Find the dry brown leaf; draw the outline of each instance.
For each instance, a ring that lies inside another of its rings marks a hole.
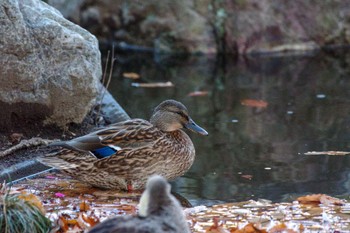
[[[83,232],[83,229],[78,226],[79,225],[74,225],[73,229],[68,231],[67,233],[79,233]]]
[[[195,92],[191,92],[187,95],[191,97],[202,96],[207,96],[208,95],[208,91],[193,91]]]
[[[45,214],[45,210],[41,201],[39,197],[33,194],[29,194],[24,191],[22,191],[20,195],[18,197],[23,200],[35,206],[44,214]]]
[[[257,228],[251,223],[249,224],[247,224],[243,229],[244,231],[242,232],[247,233],[267,233],[267,231],[265,230],[261,230]]]
[[[125,204],[123,205],[117,206],[118,211],[119,210],[124,211],[128,214],[136,214],[137,211],[136,206],[132,205]]]
[[[299,227],[299,232],[303,232],[305,229],[304,225],[302,224],[300,224]]]
[[[291,229],[288,229],[286,225],[283,223],[281,223],[271,228],[268,232],[271,233],[297,233],[297,232]]]
[[[238,231],[239,233],[239,229],[235,227],[233,227],[228,230],[230,231],[228,232],[233,233]]]
[[[326,195],[322,195],[320,199],[320,202],[324,205],[328,205],[326,206],[333,205],[343,205],[345,204],[344,201],[341,200],[337,198]]]
[[[297,201],[301,204],[318,204],[316,205],[320,204],[320,199],[322,194],[311,194],[313,195],[308,195],[300,197],[297,198]]]
[[[68,220],[66,219],[67,224],[70,225],[77,225],[78,223],[76,219],[70,219]]]
[[[235,230],[236,231],[231,231],[231,233],[267,233],[267,231],[265,230],[260,230],[257,228],[251,223],[250,223],[246,225],[241,229]]]
[[[140,75],[136,73],[132,72],[127,72],[123,73],[123,75],[124,78],[135,79],[139,79],[140,77]]]
[[[86,201],[82,201],[79,206],[79,208],[81,212],[85,212],[89,210],[90,210],[90,206],[87,202],[86,204]]]
[[[83,216],[85,215],[83,213],[79,213],[79,215],[77,219],[77,223],[78,223],[77,225],[82,229],[88,229],[89,227],[88,223],[86,222]]]
[[[269,105],[268,104],[267,102],[262,100],[249,99],[245,99],[241,101],[241,104],[245,106],[255,107],[260,108],[265,108]]]
[[[68,221],[64,216],[59,216],[58,223],[58,224],[60,228],[60,230],[62,230],[64,232],[68,231],[69,228]]]
[[[206,228],[206,233],[229,233],[229,231],[223,228],[223,223],[219,224],[219,219],[216,217],[214,217],[213,220],[213,225],[207,229]]]
[[[58,221],[59,229],[60,231],[58,232],[82,232],[82,231],[94,226],[101,221],[97,220],[99,219],[89,216],[84,215],[86,214],[80,213],[79,214],[76,219],[67,219],[64,215],[60,215]]]
[[[297,198],[297,201],[301,204],[314,204],[319,205],[317,204],[332,205],[343,205],[344,203],[343,201],[337,198],[332,197],[324,194],[311,194],[313,195],[308,195]]]
[[[342,156],[350,154],[350,152],[342,151],[313,151],[304,153],[306,155],[329,155]]]
[[[131,85],[134,87],[142,87],[149,88],[166,87],[172,87],[175,85],[171,82],[170,81],[166,82],[162,82],[148,83],[132,83]]]
[[[82,215],[83,220],[89,224],[91,226],[89,227],[93,227],[94,226],[100,222],[99,219],[89,216]]]

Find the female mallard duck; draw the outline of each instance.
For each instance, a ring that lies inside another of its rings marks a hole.
[[[170,180],[182,175],[190,168],[193,163],[195,156],[195,150],[192,141],[185,132],[180,129],[186,128],[204,135],[208,134],[205,130],[200,127],[189,117],[187,109],[183,104],[174,100],[166,100],[158,105],[155,109],[151,117],[150,122],[142,119],[134,119],[110,125],[109,127],[91,133],[71,140],[52,144],[56,146],[66,147],[57,153],[53,153],[38,160],[44,164],[57,168],[81,181],[100,188],[132,190],[133,189],[142,189],[150,175],[157,174],[161,175]]]
[[[90,230],[89,233],[189,233],[190,231],[181,206],[174,196],[171,195],[170,190],[170,186],[163,177],[156,175],[150,178],[147,183],[146,188],[141,197],[139,207],[140,205],[139,216],[121,216],[109,219],[97,225]]]

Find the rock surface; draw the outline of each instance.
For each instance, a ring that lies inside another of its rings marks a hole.
[[[11,128],[19,123],[44,121],[44,123],[52,123],[62,126],[72,122],[79,124],[90,110],[100,90],[99,80],[102,73],[97,39],[87,31],[65,19],[59,11],[39,0],[28,0],[24,1],[14,0],[2,0],[0,5],[0,103],[2,110],[0,114],[0,128]]]
[[[349,44],[350,40],[350,0],[323,1],[313,0],[308,1],[300,0],[291,1],[251,0],[228,1],[218,0],[183,0],[175,1],[169,0],[159,1],[155,0],[141,1],[105,0],[101,1],[85,0],[74,1],[62,0],[49,0],[47,1],[65,14],[65,16],[92,32],[102,41],[116,41],[148,47],[152,47],[160,51],[193,52],[209,53],[216,52],[239,53],[243,54],[254,53],[314,50],[327,45],[340,45]]]
[[[71,3],[73,1],[63,0],[49,0],[48,3],[63,12],[67,18],[87,29],[99,38],[100,42],[106,42],[114,40],[130,44],[153,48],[163,51],[200,52],[210,53],[215,51],[215,42],[212,33],[212,29],[206,20],[205,16],[196,11],[195,1],[182,0],[174,1],[170,0],[158,1],[126,1],[120,0],[84,1],[79,4]],[[71,10],[76,7],[75,11]]]

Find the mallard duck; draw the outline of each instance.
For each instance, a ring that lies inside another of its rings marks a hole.
[[[189,233],[190,231],[181,206],[174,196],[171,195],[170,190],[170,186],[163,177],[157,175],[150,177],[147,183],[146,188],[141,197],[139,205],[139,216],[121,216],[109,219],[93,227],[88,233]]]
[[[166,100],[161,103],[155,108],[150,120],[148,121],[141,119],[133,119],[114,124],[92,133],[67,141],[53,143],[52,146],[60,146],[65,148],[38,160],[44,164],[59,169],[81,181],[100,188],[113,189],[133,190],[142,189],[147,181],[147,177],[156,174],[164,176],[166,179],[171,180],[182,175],[190,168],[194,161],[195,155],[195,149],[191,140],[187,134],[181,129],[185,128],[203,135],[208,135],[207,131],[200,127],[190,118],[187,108],[180,102],[173,100]]]

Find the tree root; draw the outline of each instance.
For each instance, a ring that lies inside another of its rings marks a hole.
[[[19,150],[27,148],[39,146],[44,145],[46,146],[51,143],[57,140],[53,140],[43,139],[39,137],[35,137],[27,140],[23,140],[18,144],[9,148],[4,151],[0,151],[0,158],[4,157],[13,153]]]

